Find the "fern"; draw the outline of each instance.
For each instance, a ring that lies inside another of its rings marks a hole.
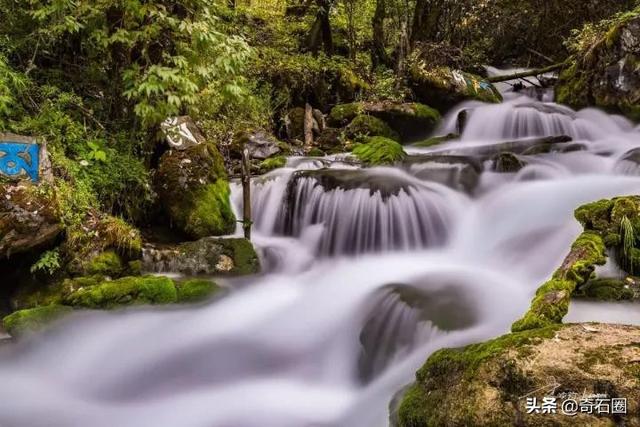
[[[51,276],[57,271],[61,268],[59,249],[55,249],[43,253],[39,260],[31,266],[30,270],[32,274],[39,272],[44,272]]]

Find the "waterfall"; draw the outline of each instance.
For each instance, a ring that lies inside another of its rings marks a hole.
[[[455,132],[458,112],[468,110],[464,134],[441,145],[427,148],[405,147],[411,156],[403,163],[392,167],[362,169],[343,155],[321,158],[290,158],[286,167],[253,180],[254,243],[260,248],[267,271],[262,276],[227,282],[229,293],[224,298],[194,307],[134,308],[120,311],[77,313],[47,331],[0,348],[0,426],[121,427],[152,425],[156,427],[214,427],[387,426],[391,398],[414,378],[415,372],[431,352],[444,347],[457,347],[503,334],[528,306],[536,288],[552,273],[581,229],[572,216],[576,206],[596,199],[640,192],[639,130],[622,118],[589,109],[577,112],[544,99],[508,94],[503,104],[464,103],[449,114],[436,134]],[[522,168],[502,173],[494,169],[494,155],[514,149]],[[236,212],[241,212],[241,188],[235,183],[231,192]],[[572,138],[537,147],[537,137],[564,136]],[[572,311],[572,319],[584,319],[579,312]]]

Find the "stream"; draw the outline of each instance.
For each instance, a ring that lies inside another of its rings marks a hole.
[[[397,392],[413,380],[416,371],[432,351],[485,340],[508,332],[511,324],[526,310],[537,287],[554,271],[581,230],[572,213],[578,205],[598,199],[640,193],[640,130],[624,119],[592,109],[577,112],[551,102],[548,94],[514,94],[504,85],[505,103],[496,105],[465,102],[449,114],[435,134],[456,133],[458,112],[467,110],[468,120],[460,138],[429,148],[405,147],[410,157],[399,166],[361,169],[342,155],[325,158],[289,158],[287,166],[253,180],[254,241],[260,250],[265,273],[256,278],[228,280],[229,294],[208,304],[174,308],[148,308],[76,314],[45,332],[0,349],[0,427],[148,426],[167,427],[283,427],[332,426],[367,427],[388,425],[390,404]],[[493,155],[508,146],[525,166],[517,172],[493,172]],[[573,140],[537,148],[536,138],[566,135]],[[571,318],[583,320],[595,307],[582,303],[572,308]],[[240,212],[241,189],[235,184],[232,197]],[[623,319],[621,314],[604,318]]]

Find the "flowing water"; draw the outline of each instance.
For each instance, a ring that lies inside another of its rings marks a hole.
[[[467,124],[460,138],[430,149],[406,147],[411,157],[398,167],[361,170],[344,156],[320,159],[291,158],[287,167],[255,180],[253,187],[254,232],[266,272],[257,278],[227,283],[232,292],[220,300],[194,307],[135,309],[119,312],[78,314],[44,333],[3,348],[0,354],[0,426],[85,426],[224,427],[385,426],[389,421],[389,406],[395,394],[413,379],[414,373],[432,351],[487,339],[507,332],[511,323],[526,309],[536,288],[556,267],[581,229],[571,215],[576,206],[596,199],[640,192],[640,159],[634,150],[640,149],[640,133],[628,121],[594,110],[574,111],[558,105],[510,93],[502,105],[464,104],[446,118],[438,134],[456,132],[458,111],[467,110]],[[495,173],[493,155],[507,146],[527,166],[511,173]],[[569,135],[574,141],[539,146],[536,137]],[[239,187],[235,187],[233,197],[240,210]],[[571,313],[582,321],[586,311]]]

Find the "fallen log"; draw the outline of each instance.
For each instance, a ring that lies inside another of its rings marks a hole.
[[[487,80],[492,83],[498,83],[513,80],[529,77],[537,76],[545,74],[550,72],[557,71],[565,67],[567,63],[563,62],[564,63],[555,64],[547,67],[530,70],[511,74],[507,75],[503,75],[490,77]]]

